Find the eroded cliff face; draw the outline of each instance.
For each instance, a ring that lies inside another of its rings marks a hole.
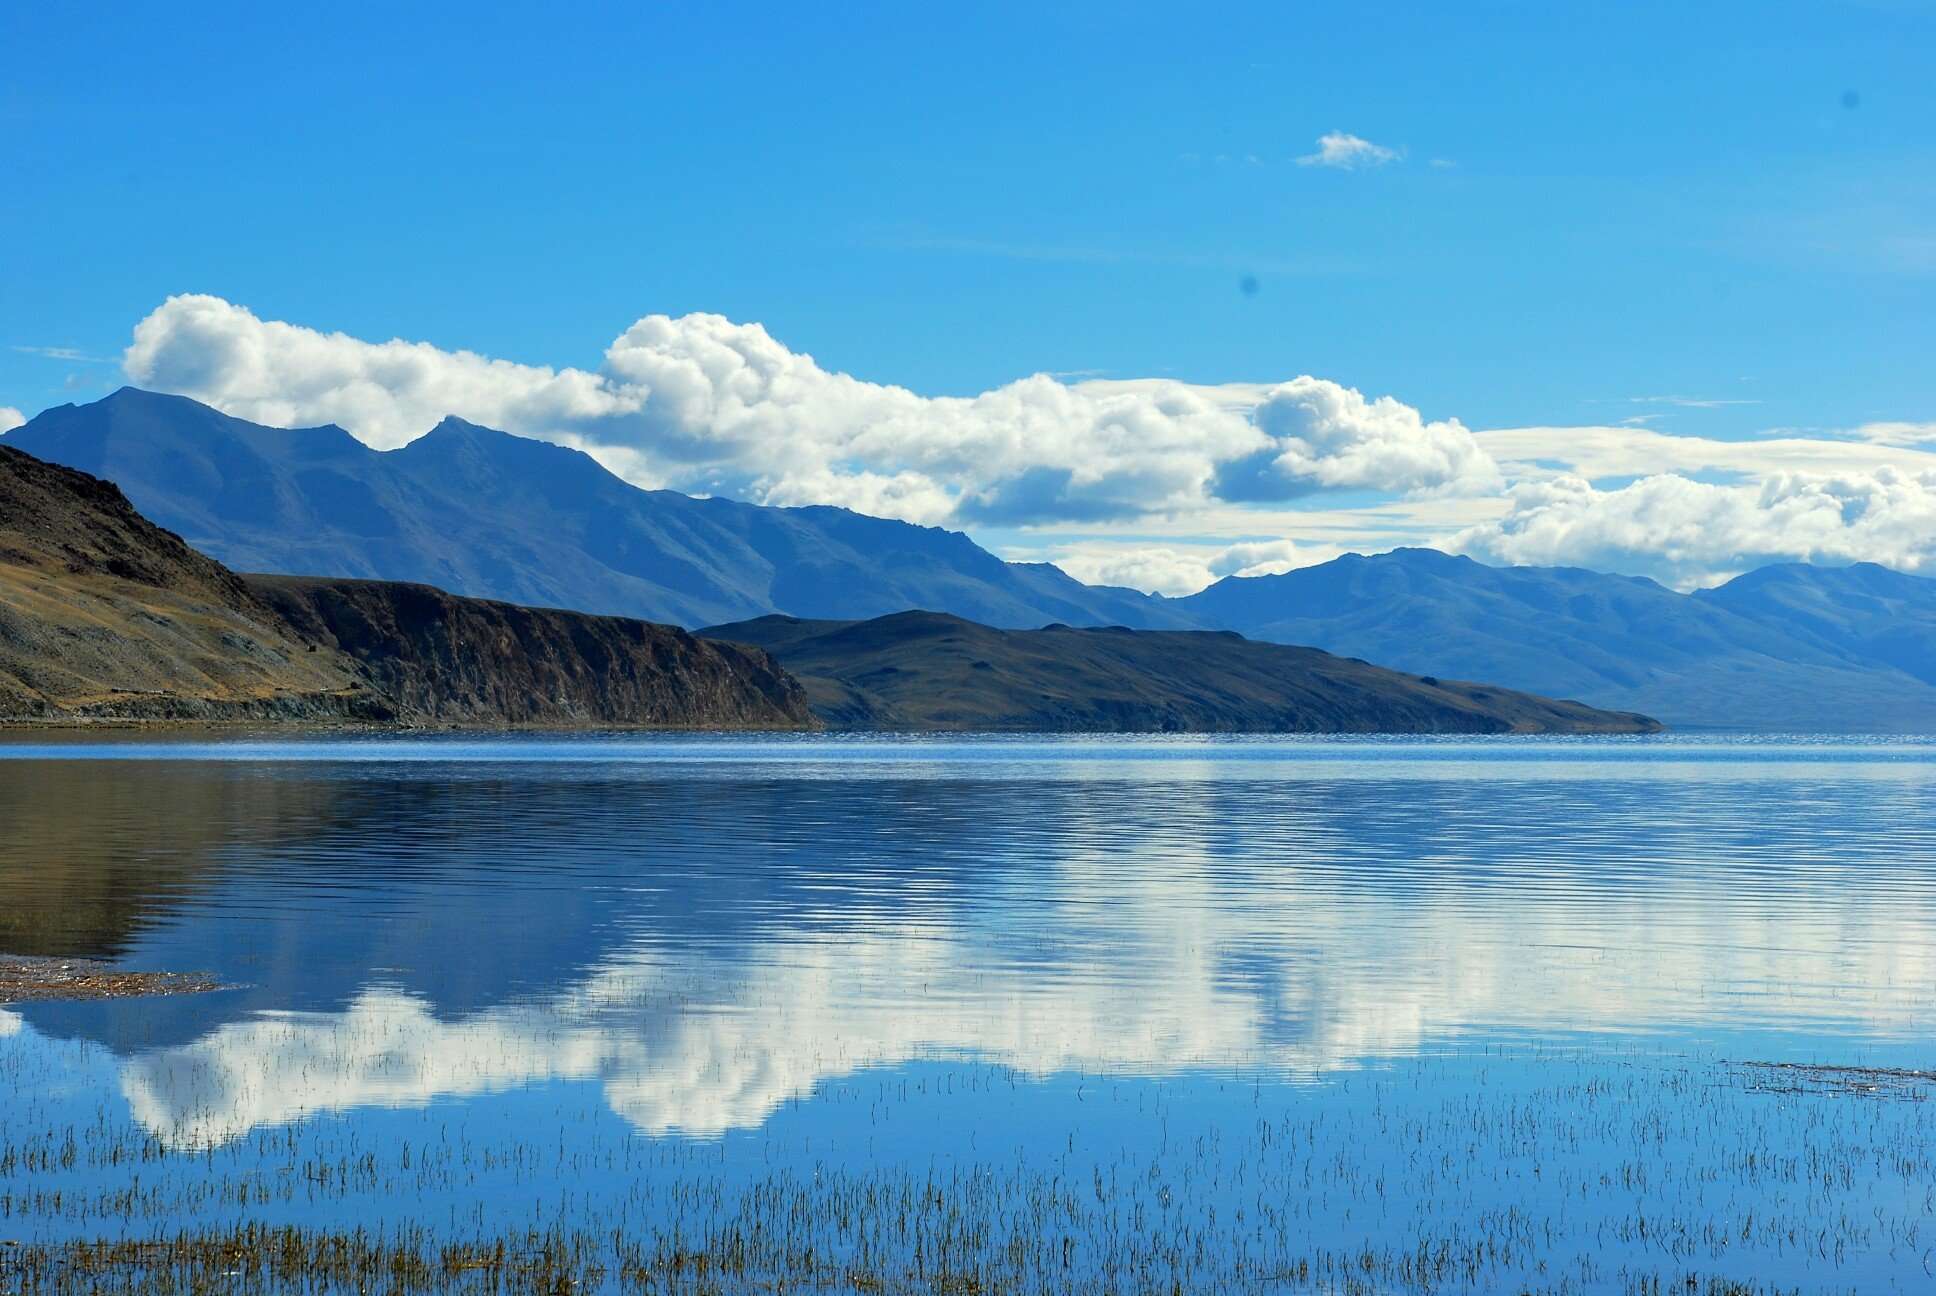
[[[459,597],[429,586],[393,582],[249,575],[248,587],[302,636],[358,661],[378,688],[409,714],[433,724],[690,729],[796,729],[819,727],[800,685],[763,650],[745,645],[701,640],[674,626]]]
[[[231,573],[136,513],[115,486],[0,445],[0,719],[256,722],[310,721],[383,723],[398,713],[349,658],[305,644]]]

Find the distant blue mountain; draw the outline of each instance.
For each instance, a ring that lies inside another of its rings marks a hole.
[[[1169,607],[1258,639],[1308,645],[1427,675],[1485,681],[1604,708],[1641,711],[1678,726],[1936,732],[1936,582],[1877,568],[1774,567],[1746,575],[1718,589],[1685,596],[1647,580],[1574,569],[1497,568],[1430,550],[1404,549],[1374,557],[1352,556],[1282,575],[1226,579]]]
[[[1005,563],[960,534],[823,507],[776,508],[634,488],[580,452],[450,420],[400,450],[375,452],[338,427],[281,430],[234,419],[189,399],[125,389],[95,404],[51,409],[5,436],[4,443],[117,482],[141,512],[236,570],[420,582],[475,596],[703,627],[778,613],[815,620],[861,620],[918,608],[1006,628],[1116,624],[1152,629],[1230,629],[1256,639],[1309,646],[1439,678],[1485,682],[1612,710],[1639,711],[1679,727],[1936,732],[1936,582],[1875,567],[1772,566],[1689,596],[1648,581],[1576,569],[1496,568],[1426,549],[1347,558],[1282,575],[1228,579],[1178,600],[1080,583],[1051,565]]]
[[[1767,624],[1779,626],[1794,637],[1832,653],[1891,666],[1927,684],[1936,685],[1936,580],[1904,574],[1875,564],[1864,563],[1837,569],[1798,564],[1775,565],[1747,573],[1716,589],[1696,592],[1695,598]]]
[[[1051,565],[1005,563],[961,534],[824,507],[777,508],[635,488],[581,452],[449,419],[401,449],[378,453],[336,426],[285,431],[232,418],[192,400],[128,388],[90,405],[52,408],[5,436],[6,444],[116,482],[142,513],[235,570],[420,582],[460,594],[696,626],[780,613],[812,618],[863,619],[919,606],[1003,627],[1119,624],[1165,628],[1195,624],[1137,591],[1085,586]]]

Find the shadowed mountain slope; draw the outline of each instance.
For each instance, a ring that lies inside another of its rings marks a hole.
[[[377,685],[409,714],[437,724],[569,727],[614,726],[668,728],[798,729],[816,726],[801,686],[765,653],[736,643],[701,641],[679,627],[454,596],[432,587],[404,583],[273,576],[245,577],[252,591],[304,636],[357,659]]]
[[[394,452],[373,451],[340,428],[274,429],[231,418],[189,399],[125,389],[90,405],[52,408],[5,436],[7,445],[116,481],[143,512],[236,570],[409,581],[474,596],[693,626],[772,613],[853,619],[929,605],[994,624],[1035,626],[1050,622],[1186,625],[1186,619],[1136,591],[1088,587],[1050,566],[1005,563],[960,534],[826,507],[776,508],[635,488],[580,452],[450,420]]]
[[[1659,727],[1641,715],[1618,715],[1487,686],[1423,679],[1310,649],[1250,641],[1230,632],[1172,632],[1054,626],[1032,631],[1000,630],[943,614],[915,611],[855,623],[771,617],[701,631],[702,635],[762,646],[801,679],[817,712],[835,727],[866,729],[1118,732],[1502,733],[1507,732],[1650,732]]]
[[[1490,680],[1542,694],[1577,698],[1596,706],[1644,711],[1671,724],[1765,729],[1936,731],[1936,696],[1917,639],[1894,632],[1882,597],[1828,614],[1827,588],[1847,595],[1851,580],[1826,569],[1803,568],[1761,580],[1759,572],[1700,596],[1681,595],[1651,581],[1575,569],[1497,568],[1430,550],[1410,549],[1372,557],[1354,555],[1284,575],[1226,579],[1173,605],[1194,616],[1270,641],[1307,644],[1421,673]],[[1870,575],[1875,584],[1927,586],[1920,578]],[[1805,603],[1821,612],[1814,630],[1797,610]],[[1871,647],[1858,650],[1857,623],[1865,627]]]

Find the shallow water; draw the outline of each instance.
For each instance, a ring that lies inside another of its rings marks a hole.
[[[205,997],[0,1009],[0,1240],[156,1238],[259,1221],[445,1245],[543,1226],[649,1257],[649,1281],[608,1255],[589,1263],[584,1288],[757,1287],[776,1280],[1062,1290],[1654,1291],[1723,1279],[1803,1291],[1929,1291],[1936,1138],[1927,1080],[1756,1064],[1936,1070],[1936,743],[1675,737],[1549,740],[861,740],[832,738],[11,742],[0,747],[0,951],[108,957],[128,967],[215,972],[237,988]],[[665,1256],[736,1255],[700,1273]]]

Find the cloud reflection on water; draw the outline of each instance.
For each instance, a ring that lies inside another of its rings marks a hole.
[[[208,1147],[321,1111],[422,1104],[555,1080],[596,1081],[613,1110],[643,1132],[710,1136],[758,1126],[783,1104],[845,1074],[917,1059],[960,1059],[1008,1065],[1023,1073],[1174,1074],[1204,1069],[1299,1076],[1366,1065],[1453,1043],[1564,1032],[1641,1036],[1763,1027],[1901,1039],[1929,1029],[1936,972],[1936,886],[1899,875],[1743,875],[1689,861],[1636,882],[1607,861],[1581,860],[1578,874],[1369,890],[1339,875],[1240,865],[1203,851],[1185,860],[1174,836],[1144,861],[1075,848],[1045,876],[1007,879],[963,907],[803,912],[749,942],[718,948],[645,936],[614,952],[573,985],[452,1016],[400,986],[370,983],[340,1012],[274,1012],[227,1023],[190,1044],[138,1053],[124,1064],[124,1090],[140,1123],[171,1146]]]

